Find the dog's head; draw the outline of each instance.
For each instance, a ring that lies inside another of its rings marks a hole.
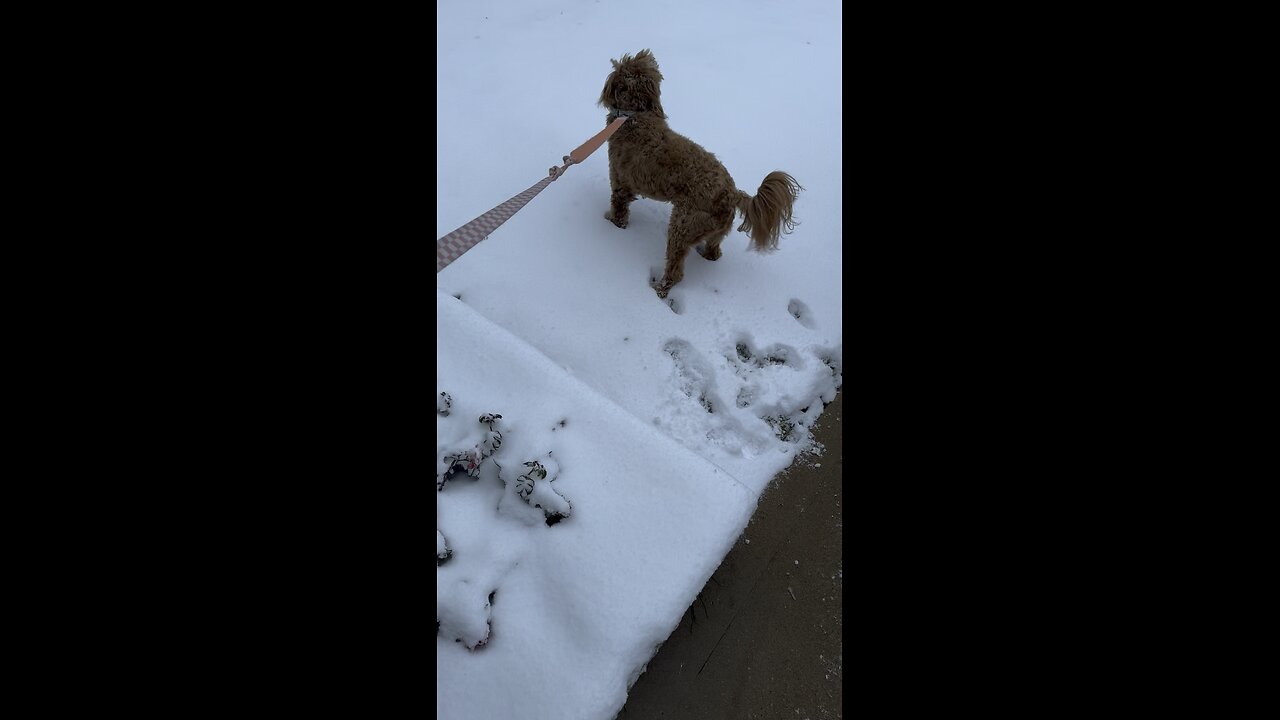
[[[649,111],[657,112],[660,117],[666,117],[660,102],[660,82],[664,79],[650,50],[644,49],[634,56],[625,53],[620,60],[611,60],[614,70],[607,78],[598,104],[617,110],[644,112]]]

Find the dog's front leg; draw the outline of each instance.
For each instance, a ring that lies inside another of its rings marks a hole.
[[[629,216],[629,204],[636,199],[636,195],[631,190],[621,179],[611,158],[610,167],[610,182],[612,190],[609,209],[604,216],[618,227],[624,229],[628,226]]]
[[[672,217],[668,230],[668,242],[663,277],[652,286],[659,298],[666,298],[671,288],[683,279],[685,259],[691,246],[689,229],[694,226],[691,220],[692,214],[679,207],[673,209]]]

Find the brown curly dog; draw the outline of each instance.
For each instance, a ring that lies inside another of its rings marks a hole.
[[[625,53],[620,60],[611,60],[614,70],[607,78],[598,104],[610,109],[606,124],[623,115],[629,118],[608,141],[611,193],[611,206],[604,216],[620,228],[627,228],[630,204],[638,196],[674,203],[669,226],[664,276],[654,286],[659,297],[665,297],[672,286],[682,280],[684,261],[689,249],[696,247],[703,257],[714,262],[721,256],[720,244],[731,229],[738,210],[745,216],[739,230],[750,234],[751,248],[762,253],[776,249],[780,234],[794,230],[793,207],[801,187],[791,175],[777,170],[766,175],[754,198],[738,190],[726,168],[708,150],[670,129],[660,101],[660,82],[664,79],[651,52],[646,48],[633,57]]]

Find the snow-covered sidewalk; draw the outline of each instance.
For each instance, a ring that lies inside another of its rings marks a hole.
[[[438,418],[437,447],[480,440],[489,427],[477,421],[482,413],[498,413],[502,440],[475,479],[458,472],[437,496],[437,529],[448,541],[450,558],[437,568],[437,713],[441,719],[519,718],[556,720],[612,718],[625,703],[626,690],[675,625],[750,519],[757,493],[573,378],[533,348],[446,294],[437,296],[438,386],[450,393],[449,415]],[[573,505],[569,516],[549,526],[544,513],[518,498],[513,480],[523,462],[549,454],[558,466],[555,490]]]

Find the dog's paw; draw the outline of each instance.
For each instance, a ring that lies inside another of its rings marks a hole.
[[[650,286],[654,289],[658,297],[664,299],[667,297],[670,287],[664,285],[660,283],[655,283]]]
[[[608,220],[620,229],[626,229],[629,223],[629,219],[625,217],[619,220],[615,218],[611,209],[604,214],[604,218]]]

